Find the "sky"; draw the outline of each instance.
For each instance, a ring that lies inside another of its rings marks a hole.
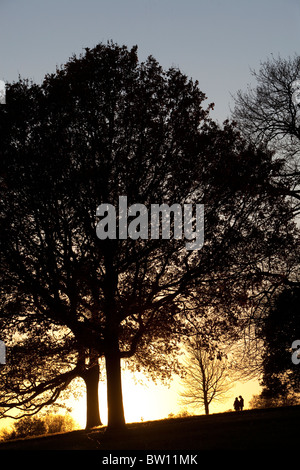
[[[84,53],[84,48],[111,41],[130,47],[137,45],[140,62],[152,54],[165,69],[175,65],[189,77],[199,82],[199,87],[207,95],[207,103],[215,102],[215,109],[212,115],[217,121],[222,122],[229,117],[233,104],[232,96],[240,89],[246,89],[247,85],[252,83],[251,69],[259,70],[260,63],[273,56],[286,58],[300,52],[300,0],[83,0],[0,0],[0,80],[7,82],[17,81],[19,76],[30,79],[39,84],[46,74],[54,72],[74,54]],[[155,398],[153,406],[158,408],[155,417],[160,416],[159,405],[166,415],[174,409],[176,390],[172,386],[169,391],[163,390],[160,402]],[[247,398],[251,397],[250,390],[256,390],[241,384],[236,390],[237,395],[245,390]],[[125,410],[127,401],[134,395],[127,381],[128,391],[124,390]],[[148,397],[141,397],[141,403],[146,403],[150,396],[157,396],[151,385]],[[139,411],[135,400],[136,413],[146,414]]]
[[[84,0],[0,0],[0,80],[11,82],[18,80],[18,76],[40,83],[44,76],[64,64],[74,54],[78,55],[83,52],[85,47],[92,47],[101,42],[111,41],[130,47],[137,45],[141,62],[152,54],[164,68],[175,66],[191,78],[199,81],[200,88],[207,95],[207,103],[215,102],[214,118],[221,122],[229,116],[233,103],[232,96],[240,89],[245,89],[252,79],[250,69],[258,69],[261,62],[272,56],[288,57],[297,53],[300,42],[300,0]]]
[[[156,420],[178,415],[186,411],[190,414],[204,414],[204,409],[193,409],[181,404],[180,393],[184,389],[182,381],[179,377],[174,377],[169,386],[161,386],[159,383],[155,384],[142,376],[134,377],[127,371],[123,371],[122,386],[125,418],[126,422],[134,422]],[[249,407],[249,401],[254,394],[258,394],[260,390],[257,380],[253,379],[251,381],[235,384],[231,390],[229,390],[227,399],[221,402],[212,402],[209,408],[210,414],[224,412],[233,410],[233,401],[236,396],[242,395],[245,401],[245,409]],[[75,403],[70,400],[69,404],[73,409],[72,416],[80,427],[84,427],[86,422],[86,398],[84,393]],[[107,424],[106,389],[106,382],[101,380],[99,388],[99,400],[100,416],[103,424]],[[137,379],[141,379],[140,383]]]

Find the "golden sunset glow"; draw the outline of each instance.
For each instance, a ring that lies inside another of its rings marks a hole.
[[[284,449],[286,455],[299,446],[300,396],[300,137],[300,0],[211,1],[207,0],[104,0],[0,1],[0,248],[0,450],[35,450],[97,450],[97,465],[174,465],[202,464],[205,451],[223,459],[228,450],[255,458],[253,450],[269,450],[271,456]]]
[[[174,378],[169,387],[158,384],[156,385],[144,378],[142,384],[136,381],[130,372],[126,371],[123,375],[123,395],[125,418],[127,423],[136,422],[157,420],[166,418],[173,414],[175,416],[181,413],[186,412],[190,414],[204,414],[204,409],[195,410],[189,409],[180,404],[180,394],[181,386],[179,378]],[[245,383],[238,383],[231,391],[230,397],[226,402],[211,404],[211,413],[225,412],[233,409],[233,405],[234,397],[241,394],[245,400],[245,408],[247,408],[249,401],[254,394],[258,394],[260,389],[257,381],[255,380]],[[72,415],[82,429],[85,427],[86,419],[86,398],[84,393],[82,398],[71,405],[73,409]],[[103,425],[107,425],[106,388],[106,384],[103,380],[99,386],[99,393],[100,415]],[[138,379],[142,379],[141,375]]]

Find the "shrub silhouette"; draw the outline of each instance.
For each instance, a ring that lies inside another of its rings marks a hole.
[[[8,440],[42,435],[45,434],[50,434],[62,432],[67,432],[73,430],[77,427],[75,422],[73,418],[69,415],[62,415],[51,414],[39,417],[35,416],[25,417],[15,422],[10,430],[6,429],[2,431],[1,436],[1,440]]]

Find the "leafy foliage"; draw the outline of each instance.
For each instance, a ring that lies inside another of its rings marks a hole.
[[[290,395],[296,392],[300,393],[300,367],[292,362],[292,345],[293,341],[300,338],[300,288],[291,287],[285,289],[275,298],[267,316],[263,321],[260,330],[260,335],[264,341],[263,364],[263,375],[262,384],[263,386],[262,397],[277,398]]]
[[[292,207],[274,185],[273,178],[281,164],[273,161],[272,153],[249,145],[229,121],[221,128],[209,119],[210,106],[204,107],[205,96],[197,84],[173,67],[165,71],[151,55],[144,63],[138,63],[137,48],[129,49],[112,44],[100,44],[78,58],[74,56],[62,68],[47,76],[41,86],[22,80],[7,87],[8,104],[0,109],[0,130],[3,137],[0,144],[1,203],[0,207],[1,227],[1,331],[13,342],[13,335],[32,334],[44,338],[44,331],[61,328],[69,342],[62,342],[62,348],[72,347],[63,358],[67,362],[82,350],[92,350],[95,356],[105,356],[108,391],[109,426],[123,424],[124,420],[121,387],[120,359],[136,358],[139,365],[154,376],[161,371],[163,377],[178,366],[175,357],[182,336],[190,334],[192,324],[189,320],[206,314],[207,307],[217,315],[223,314],[218,328],[238,328],[241,309],[248,307],[252,293],[257,297],[262,283],[285,282],[290,274],[292,259],[289,247],[294,246],[297,230],[291,219]],[[128,204],[141,203],[149,208],[152,203],[203,203],[205,207],[205,246],[199,251],[186,251],[184,239],[98,239],[95,232],[97,207],[102,203],[109,203],[117,207],[119,195],[127,195]],[[201,308],[195,306],[195,298],[200,299]]]
[[[37,416],[29,417],[25,417],[15,422],[11,430],[6,430],[2,431],[1,438],[3,440],[7,440],[30,437],[63,432],[67,432],[76,429],[76,423],[70,415],[64,415],[50,414],[48,415],[39,417]]]

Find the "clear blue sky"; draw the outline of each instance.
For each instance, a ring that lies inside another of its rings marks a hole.
[[[221,121],[228,116],[232,93],[244,88],[251,79],[249,68],[258,68],[260,63],[273,54],[288,57],[300,52],[300,0],[47,0],[0,0],[0,79],[11,82],[18,79],[19,74],[24,78],[30,78],[39,83],[46,73],[55,71],[56,66],[65,63],[73,53],[80,54],[84,47],[92,47],[101,42],[113,41],[126,46],[138,45],[141,61],[151,54],[166,68],[174,64],[190,77],[199,81],[200,87],[208,97],[208,102],[215,102],[216,108],[213,116]]]

